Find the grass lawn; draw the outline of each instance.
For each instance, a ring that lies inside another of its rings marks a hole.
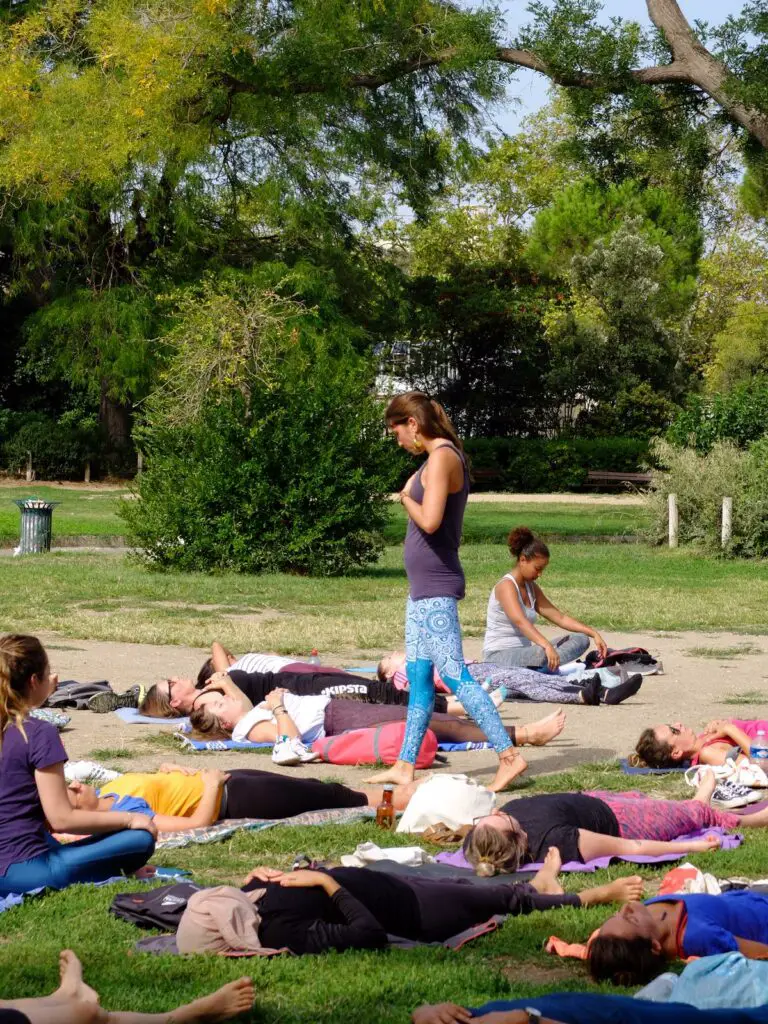
[[[376,566],[339,579],[313,579],[285,574],[257,576],[147,573],[123,555],[65,553],[20,559],[0,558],[0,630],[54,630],[71,637],[150,643],[205,645],[219,637],[234,650],[261,649],[301,655],[316,646],[321,652],[372,654],[401,644],[406,586],[400,546],[388,548]],[[556,544],[542,584],[554,602],[592,624],[607,631],[721,630],[760,633],[768,629],[768,561],[732,561],[709,557],[688,549],[651,548],[640,544]],[[483,635],[488,590],[509,567],[509,556],[503,544],[467,544],[462,553],[469,591],[460,611],[466,636]]]
[[[20,510],[12,503],[16,499],[34,497],[62,503],[54,510],[54,544],[57,536],[75,536],[79,535],[98,536],[112,535],[121,536],[124,531],[124,524],[116,515],[117,503],[125,492],[112,490],[79,490],[48,485],[38,485],[33,482],[29,485],[0,488],[0,544],[18,540],[19,534]]]
[[[433,948],[384,952],[351,952],[314,957],[280,958],[270,961],[131,956],[132,947],[142,931],[107,914],[115,892],[141,887],[137,882],[111,887],[80,886],[32,900],[0,916],[0,998],[41,995],[55,988],[57,953],[70,945],[84,961],[87,980],[99,990],[104,1007],[161,1012],[245,973],[254,976],[258,1001],[251,1020],[260,1024],[364,1024],[403,1024],[418,1003],[450,1000],[475,1006],[491,998],[529,996],[549,991],[590,989],[582,963],[556,960],[542,952],[542,944],[551,933],[572,941],[583,940],[612,911],[608,908],[567,909],[508,920],[501,929],[455,953]],[[298,829],[282,828],[255,834],[240,833],[227,842],[159,853],[152,861],[188,869],[203,884],[236,883],[250,867],[263,863],[288,868],[296,852],[333,860],[368,838],[382,845],[410,845],[412,837],[383,834],[371,823]],[[721,877],[729,875],[764,876],[768,845],[768,832],[752,831],[739,850],[686,858]],[[627,788],[627,780],[612,765],[588,765],[568,774],[535,779],[524,791]],[[632,787],[667,796],[683,796],[685,788],[679,777],[632,779]],[[636,871],[633,865],[621,865],[595,875],[564,875],[566,888],[576,890]],[[647,882],[647,894],[652,895],[664,870],[650,867],[639,870]]]

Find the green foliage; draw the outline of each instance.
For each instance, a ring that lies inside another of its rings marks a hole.
[[[82,479],[86,462],[96,459],[104,444],[104,440],[94,418],[80,418],[75,414],[66,415],[55,421],[42,415],[32,414],[24,417],[20,426],[5,442],[2,448],[4,464],[11,473],[20,473],[26,469],[28,453],[32,454],[32,463],[38,479]]]
[[[472,487],[473,491],[506,491],[527,493],[578,490],[586,484],[588,470],[638,472],[643,469],[649,455],[647,441],[629,437],[530,439],[514,437],[473,438],[466,441],[465,446],[471,460],[473,470],[477,474]],[[490,477],[482,471],[493,471]]]
[[[768,305],[744,302],[737,307],[720,332],[713,338],[713,357],[706,370],[707,386],[715,393],[728,391],[736,385],[750,383],[754,376],[768,374]]]
[[[125,503],[121,512],[145,562],[158,567],[192,570],[233,569],[243,572],[286,571],[337,576],[376,559],[382,547],[381,531],[386,521],[386,496],[393,482],[394,449],[383,434],[381,405],[372,397],[373,367],[354,353],[348,324],[325,322],[296,304],[281,302],[247,281],[224,278],[218,292],[211,282],[179,302],[176,325],[167,340],[176,353],[139,439],[148,463],[139,483],[139,500]]]
[[[738,384],[728,392],[709,395],[696,394],[689,397],[683,410],[679,412],[666,434],[667,440],[677,446],[691,446],[700,454],[708,453],[718,441],[728,441],[741,448],[762,437],[768,424],[768,376],[760,375],[752,380]]]

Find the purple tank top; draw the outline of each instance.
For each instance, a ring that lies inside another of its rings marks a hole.
[[[464,477],[462,489],[454,494],[448,494],[442,523],[434,533],[428,534],[409,518],[404,549],[404,561],[409,582],[410,596],[413,600],[434,597],[452,597],[461,600],[465,595],[465,579],[458,553],[462,533],[464,512],[469,492],[469,477],[465,457],[454,445],[448,444],[462,459]],[[419,470],[411,488],[411,498],[419,504],[423,503],[424,489],[421,480],[426,461]]]

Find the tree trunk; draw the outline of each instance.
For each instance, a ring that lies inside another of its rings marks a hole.
[[[105,379],[101,381],[101,391],[99,419],[106,433],[110,443],[109,447],[112,451],[123,449],[130,445],[131,425],[131,413],[129,407],[112,399],[108,393],[108,383]]]

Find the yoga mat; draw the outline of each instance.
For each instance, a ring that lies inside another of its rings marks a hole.
[[[202,741],[193,739],[181,732],[174,732],[174,736],[188,752],[222,751],[229,750],[245,750],[270,749],[275,745],[271,742],[261,742],[222,740]]]
[[[642,855],[624,856],[608,856],[595,858],[587,862],[570,861],[563,864],[561,870],[565,872],[591,872],[607,867],[613,862],[618,860],[630,863],[643,864],[658,864],[678,860],[689,854],[685,850],[678,853],[670,853],[654,857]],[[740,846],[743,841],[743,835],[736,833],[730,833],[719,827],[711,827],[678,837],[678,841],[683,842],[693,840],[702,839],[709,835],[716,834],[722,838],[721,850],[731,850]],[[464,856],[461,848],[453,852],[438,853],[435,858],[436,862],[472,870],[471,866]],[[526,870],[538,871],[544,865],[541,863],[525,864]]]
[[[113,713],[119,717],[123,722],[130,725],[142,724],[162,726],[176,725],[179,729],[189,725],[189,718],[178,718],[170,719],[145,716],[140,713],[137,708],[129,708],[125,707],[116,709]]]
[[[678,766],[660,769],[647,767],[636,767],[630,765],[627,758],[621,758],[619,761],[622,771],[628,775],[666,775],[670,773],[677,773],[686,771],[691,766],[689,761],[681,762]]]
[[[351,667],[344,668],[344,671],[350,674],[377,674],[377,666],[373,665],[365,665],[367,666]]]

